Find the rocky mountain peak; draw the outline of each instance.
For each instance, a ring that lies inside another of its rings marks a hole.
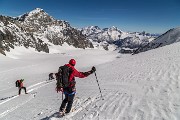
[[[99,30],[101,29],[97,26],[92,26],[88,27],[91,29],[95,29]]]
[[[29,14],[33,14],[37,13],[44,12],[44,10],[40,8],[35,8],[35,9],[29,12]]]
[[[37,8],[29,12],[19,16],[16,18],[14,19],[17,20],[24,22],[27,22],[32,21],[30,22],[34,21],[38,22],[39,21],[47,22],[51,22],[55,20],[54,18],[49,15],[44,10],[40,8]]]
[[[37,8],[33,10],[16,18],[1,16],[0,17],[0,53],[5,54],[5,52],[10,51],[11,47],[13,49],[17,46],[23,46],[27,48],[35,48],[35,50],[40,51],[49,52],[49,46],[58,45],[62,46],[61,45],[65,43],[66,43],[73,46],[77,48],[84,48],[84,49],[88,47],[92,48],[93,47],[92,43],[88,40],[86,38],[80,31],[71,27],[69,23],[65,21],[61,20],[57,20],[52,17],[46,13],[43,9],[39,8]]]
[[[114,30],[118,30],[118,28],[114,26],[113,26],[108,29]]]

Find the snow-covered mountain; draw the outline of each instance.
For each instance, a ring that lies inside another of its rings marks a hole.
[[[82,28],[82,33],[86,35],[89,39],[93,39],[93,41],[97,41],[100,42],[105,41],[112,42],[116,40],[119,40],[121,36],[123,33],[123,32],[116,27],[112,26],[114,27],[101,29],[97,26],[90,26],[88,27]]]
[[[135,54],[141,52],[142,52],[153,49],[167,45],[174,44],[172,43],[180,42],[180,27],[176,28],[174,28],[169,30],[165,33],[160,36],[154,40],[145,45],[141,46],[134,52]]]
[[[92,48],[96,47],[98,48],[102,48],[106,50],[116,50],[114,49],[120,50],[121,53],[136,53],[145,51],[151,49],[170,44],[174,43],[179,41],[179,28],[173,29],[170,30],[157,38],[157,35],[144,32],[125,32],[121,30],[116,27],[104,28],[102,29],[97,26],[91,26],[80,29],[79,30],[72,27],[67,21],[61,20],[57,20],[51,16],[46,13],[43,9],[37,8],[36,9],[27,13],[14,18],[6,16],[0,16],[0,53],[6,55],[7,52],[16,47],[24,46],[26,48],[32,48],[36,51],[40,52],[41,51],[48,53],[52,53],[54,50],[50,49],[54,46],[61,46],[68,43],[68,46],[72,46],[76,48]]]
[[[100,43],[105,42],[105,45],[114,44],[121,48],[125,47],[126,48],[134,49],[139,47],[140,45],[149,43],[151,41],[157,36],[153,35],[152,35],[148,33],[142,32],[125,32],[121,30],[116,27],[104,28],[102,29],[97,26],[91,26],[83,28],[82,29],[82,33],[87,36],[87,38],[94,42],[96,42]]]
[[[10,51],[10,48],[13,48],[17,46],[23,46],[27,48],[35,48],[36,51],[43,51],[48,53],[50,51],[48,46],[61,45],[65,43],[66,43],[73,46],[77,48],[86,48],[88,47],[93,48],[93,47],[92,43],[88,40],[86,38],[81,32],[76,29],[72,27],[71,27],[69,23],[65,21],[59,20],[54,19],[53,17],[48,15],[43,9],[37,8],[36,9],[32,11],[15,18],[4,16],[0,16],[0,53],[4,54],[5,56],[5,51]]]

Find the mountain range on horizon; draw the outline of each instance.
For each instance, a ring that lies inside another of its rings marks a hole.
[[[114,26],[107,28],[102,29],[97,26],[89,26],[81,29],[77,29],[72,27],[69,22],[62,20],[57,20],[51,16],[42,9],[37,7],[36,9],[24,14],[17,17],[13,17],[5,16],[0,15],[0,53],[6,55],[6,52],[10,52],[10,50],[16,48],[14,47],[23,46],[26,48],[32,48],[36,51],[40,52],[41,51],[48,53],[51,53],[50,46],[61,46],[65,43],[76,48],[84,48],[82,49],[91,48],[102,48],[109,51],[109,46],[113,45],[117,46],[113,49],[119,49],[122,53],[126,53],[126,51],[123,51],[125,47],[132,50],[131,54],[134,50],[137,53],[158,47],[165,45],[164,40],[169,44],[179,41],[179,37],[180,32],[178,28],[174,29],[170,30],[171,32],[166,32],[162,35],[146,33],[145,31],[141,32],[125,32],[121,30]],[[154,46],[155,42],[159,40],[161,45]],[[169,33],[173,37],[170,37],[177,40],[169,40]],[[173,30],[176,30],[176,32],[172,32]],[[166,40],[171,41],[170,43]],[[147,47],[149,48],[144,48]]]

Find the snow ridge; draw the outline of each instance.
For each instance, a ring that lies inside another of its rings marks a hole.
[[[161,47],[172,44],[178,42],[180,42],[180,27],[176,28],[174,28],[169,30],[165,33],[160,36],[154,40],[140,47],[134,52],[135,54],[141,52],[142,52],[153,49],[160,47]]]

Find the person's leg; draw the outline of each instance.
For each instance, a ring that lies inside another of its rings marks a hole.
[[[71,110],[74,98],[75,94],[71,95],[69,95],[68,98],[68,103],[66,109],[66,113],[69,113]]]
[[[25,92],[25,94],[27,94],[26,87],[23,87],[23,88]]]
[[[19,88],[19,96],[21,93],[21,88]]]
[[[63,100],[61,105],[59,111],[63,111],[64,110],[66,105],[68,101],[68,96],[69,95],[65,94],[65,99]]]

